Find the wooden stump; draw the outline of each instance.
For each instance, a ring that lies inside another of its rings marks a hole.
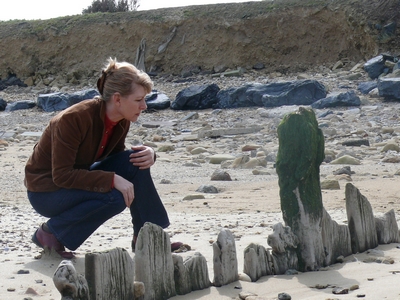
[[[378,242],[380,244],[384,244],[395,243],[399,242],[399,231],[397,223],[395,214],[393,209],[391,209],[391,210],[383,215],[384,216],[375,217],[376,228],[377,232]]]
[[[144,283],[146,290],[144,295],[142,298],[145,300],[156,300],[168,299],[176,295],[174,276],[174,267],[172,257],[170,240],[168,235],[160,226],[147,222],[140,230],[136,244],[135,253],[135,278],[136,280]]]
[[[218,236],[217,241],[213,243],[213,254],[214,276],[214,285],[218,287],[225,285],[238,280],[238,266],[236,250],[234,237],[230,231],[226,229],[222,229]]]
[[[85,272],[89,287],[91,300],[108,300],[113,299],[126,300],[130,300],[134,299],[134,262],[126,250],[121,248],[116,248],[106,252],[85,254]]]
[[[176,254],[172,254],[173,259],[174,263],[174,273],[175,283],[177,294],[183,295],[189,293],[193,291],[200,290],[210,287],[211,283],[209,279],[207,263],[206,258],[197,251],[194,255],[186,258],[184,262],[182,256]]]
[[[53,276],[53,281],[56,287],[61,294],[63,300],[89,300],[89,288],[86,279],[81,275],[76,272],[75,268],[70,260],[63,260],[59,265],[55,272]]]
[[[324,208],[324,212],[322,220],[322,238],[325,251],[326,255],[325,260],[325,265],[330,265],[336,263],[339,256],[343,256],[345,257],[352,254],[350,233],[349,229],[347,225],[339,225],[336,221],[332,220],[329,214],[328,214]]]
[[[373,214],[372,208],[366,197],[362,195],[358,189],[352,183],[347,183],[345,188],[346,206],[348,220],[348,224],[350,232],[352,252],[354,253],[363,252],[369,249],[372,249],[378,246],[378,240],[375,221]]]
[[[299,243],[297,236],[292,232],[290,227],[287,226],[285,227],[280,223],[274,225],[273,230],[273,234],[268,236],[268,243],[272,248],[272,260],[274,268],[274,274],[278,275],[283,274],[289,269],[298,269],[298,257],[297,250]]]
[[[308,271],[317,270],[324,265],[325,254],[324,252],[321,233],[321,221],[323,213],[323,208],[321,191],[319,177],[319,168],[324,159],[324,137],[322,132],[318,127],[318,123],[315,117],[313,110],[300,107],[298,112],[289,114],[284,117],[278,128],[279,144],[276,167],[279,178],[281,205],[285,225],[290,227],[293,233],[298,237],[299,243],[297,249],[297,253],[300,271]]]
[[[272,262],[271,254],[261,245],[252,243],[244,249],[244,265],[243,272],[251,278],[252,282],[256,281],[263,276],[275,274],[274,269]]]

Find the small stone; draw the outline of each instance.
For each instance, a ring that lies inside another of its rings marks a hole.
[[[198,194],[189,194],[191,195],[187,195],[182,199],[185,200],[192,200],[201,199],[205,199],[204,195]]]
[[[278,296],[278,300],[291,300],[291,296],[289,294],[282,292],[284,293],[279,293]]]
[[[321,182],[321,189],[328,190],[340,190],[340,186],[338,181],[336,180],[325,180]]]
[[[337,287],[333,289],[332,293],[335,294],[348,294],[349,289],[338,287]]]
[[[14,288],[7,288],[7,291],[10,292],[15,292],[16,289]]]
[[[357,294],[357,298],[363,298],[367,295],[364,294]]]
[[[17,274],[28,274],[31,272],[28,270],[19,270],[18,269]]]
[[[215,170],[211,177],[211,180],[214,181],[232,181],[231,177],[230,177],[229,173],[226,172],[222,170]]]
[[[162,179],[160,182],[160,184],[172,184],[172,181],[167,179]]]
[[[359,285],[355,284],[356,285],[352,285],[349,289],[351,291],[353,291],[359,289]]]
[[[25,294],[39,295],[33,288],[29,287],[25,292]]]

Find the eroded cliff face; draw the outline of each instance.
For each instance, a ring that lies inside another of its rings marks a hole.
[[[257,63],[263,63],[265,67],[264,72],[278,71],[282,73],[304,71],[319,65],[330,67],[340,59],[346,62],[355,62],[368,59],[380,52],[399,50],[398,29],[394,36],[385,36],[382,32],[385,25],[391,22],[399,22],[399,11],[392,11],[400,1],[379,1],[373,5],[367,1],[356,0],[349,4],[345,1],[331,2],[327,3],[323,1],[305,5],[300,2],[286,2],[281,0],[281,4],[267,1],[243,3],[197,6],[111,14],[97,14],[73,16],[41,21],[13,21],[0,23],[0,76],[3,80],[11,72],[23,80],[29,79],[33,83],[50,77],[62,79],[69,83],[79,83],[80,79],[96,76],[108,57],[114,57],[134,63],[137,61],[138,49],[142,44],[141,52],[144,56],[146,71],[179,75],[183,69],[192,66],[208,72],[223,66],[230,68],[244,67],[251,68]],[[383,5],[386,14],[377,8]]]

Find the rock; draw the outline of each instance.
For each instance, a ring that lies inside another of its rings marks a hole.
[[[333,289],[332,292],[334,294],[348,294],[349,290],[350,289],[345,288],[337,287]]]
[[[298,81],[283,82],[267,84],[250,84],[237,88],[232,88],[220,91],[217,96],[217,108],[232,108],[258,106],[261,107],[274,107],[286,105],[308,105],[326,96],[326,91],[324,86],[316,80],[300,80]]]
[[[385,68],[385,60],[382,54],[367,61],[364,65],[364,69],[368,74],[371,79],[375,79],[379,77],[383,72]]]
[[[400,148],[398,144],[396,143],[391,142],[387,144],[383,147],[382,152],[386,152],[391,151],[400,152]]]
[[[30,109],[35,107],[36,106],[36,102],[31,100],[22,100],[13,103],[9,103],[5,108],[5,111],[13,111],[26,109]]]
[[[94,89],[87,89],[89,90],[84,90],[69,94],[63,93],[39,94],[37,101],[37,106],[47,112],[50,112],[63,110],[72,105],[80,102],[87,99],[92,99],[99,95],[98,91]]]
[[[214,164],[219,164],[224,161],[229,160],[234,160],[235,158],[234,156],[227,154],[216,154],[209,157],[209,163]]]
[[[0,98],[0,111],[4,111],[6,109],[7,103],[4,99]]]
[[[189,194],[191,195],[187,195],[182,199],[185,200],[192,200],[201,199],[205,199],[204,195],[198,194]]]
[[[339,182],[336,180],[325,180],[321,182],[321,189],[326,190],[339,190],[340,188]]]
[[[241,150],[244,152],[246,151],[250,151],[259,149],[261,147],[260,145],[252,144],[248,144],[244,146],[243,146]]]
[[[212,84],[208,85],[197,85],[191,86],[180,91],[177,95],[175,100],[171,104],[171,109],[178,110],[203,109],[212,108],[216,105],[217,101],[217,94],[220,89],[217,84]]]
[[[197,155],[203,153],[208,152],[208,150],[202,147],[199,147],[195,148],[189,152],[193,155]]]
[[[345,106],[360,106],[361,102],[360,98],[356,95],[355,91],[351,91],[343,93],[336,93],[329,96],[325,98],[319,100],[311,104],[311,107],[315,109],[320,109],[332,107]]]
[[[72,261],[68,260],[63,260],[59,265],[56,270],[53,276],[53,281],[58,291],[61,293],[62,299],[66,298],[72,300],[90,300],[90,293],[88,284],[85,277],[82,275],[77,273]]]
[[[9,73],[7,78],[3,80],[0,79],[0,91],[1,91],[7,88],[7,87],[14,86],[26,87],[27,85],[17,77],[16,76],[15,74]]]
[[[378,84],[377,81],[369,81],[367,82],[363,82],[358,85],[358,89],[361,93],[366,95],[372,90],[376,88],[377,88]]]
[[[201,185],[196,191],[196,192],[209,193],[216,193],[214,194],[218,193],[218,189],[215,187],[211,185]]]
[[[156,150],[159,152],[168,152],[173,151],[175,150],[175,146],[173,145],[162,145]]]
[[[226,172],[222,170],[215,170],[212,175],[211,177],[211,181],[232,181],[231,177],[230,177],[229,173]]]
[[[135,299],[136,299],[144,295],[145,291],[145,287],[143,282],[134,281],[134,291]]]
[[[330,162],[330,164],[338,164],[355,165],[359,165],[362,163],[359,160],[351,156],[347,155],[344,155]]]
[[[160,110],[169,108],[171,104],[171,101],[168,96],[162,93],[160,93],[156,91],[152,91],[149,95],[147,95],[145,99],[147,107],[147,110],[155,109],[156,110]]]
[[[286,293],[279,293],[278,296],[278,300],[290,300],[292,299],[290,295]]]
[[[351,172],[351,168],[350,166],[346,166],[344,167],[343,167],[334,171],[333,172],[334,175],[338,175],[345,174],[350,176],[356,172],[352,171]]]
[[[356,140],[352,139],[354,140],[349,140],[342,142],[342,145],[345,146],[358,146],[358,147],[363,145],[368,146],[370,146],[369,141],[370,140],[364,139],[358,139]]]
[[[255,175],[271,175],[271,174],[270,172],[257,169],[256,169],[252,171],[252,174]]]
[[[383,97],[387,100],[400,100],[400,78],[382,78],[378,80],[378,84],[379,96]]]
[[[251,278],[246,274],[244,273],[239,273],[239,277],[238,280],[248,282],[252,282]]]

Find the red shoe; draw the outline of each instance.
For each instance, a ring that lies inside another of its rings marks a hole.
[[[180,247],[184,244],[180,242],[174,242],[172,243],[171,244],[171,252],[173,252],[179,249],[180,249]],[[131,243],[132,252],[135,252],[135,245],[137,240],[137,236],[134,236]]]
[[[74,253],[65,251],[65,247],[60,243],[52,233],[49,233],[43,230],[43,225],[41,225],[32,236],[32,241],[39,247],[44,249],[46,247],[50,249],[54,249],[58,254],[64,258],[69,259],[74,258]]]
[[[171,252],[173,252],[179,249],[180,249],[180,247],[184,244],[181,242],[174,242],[172,243],[171,244]]]

